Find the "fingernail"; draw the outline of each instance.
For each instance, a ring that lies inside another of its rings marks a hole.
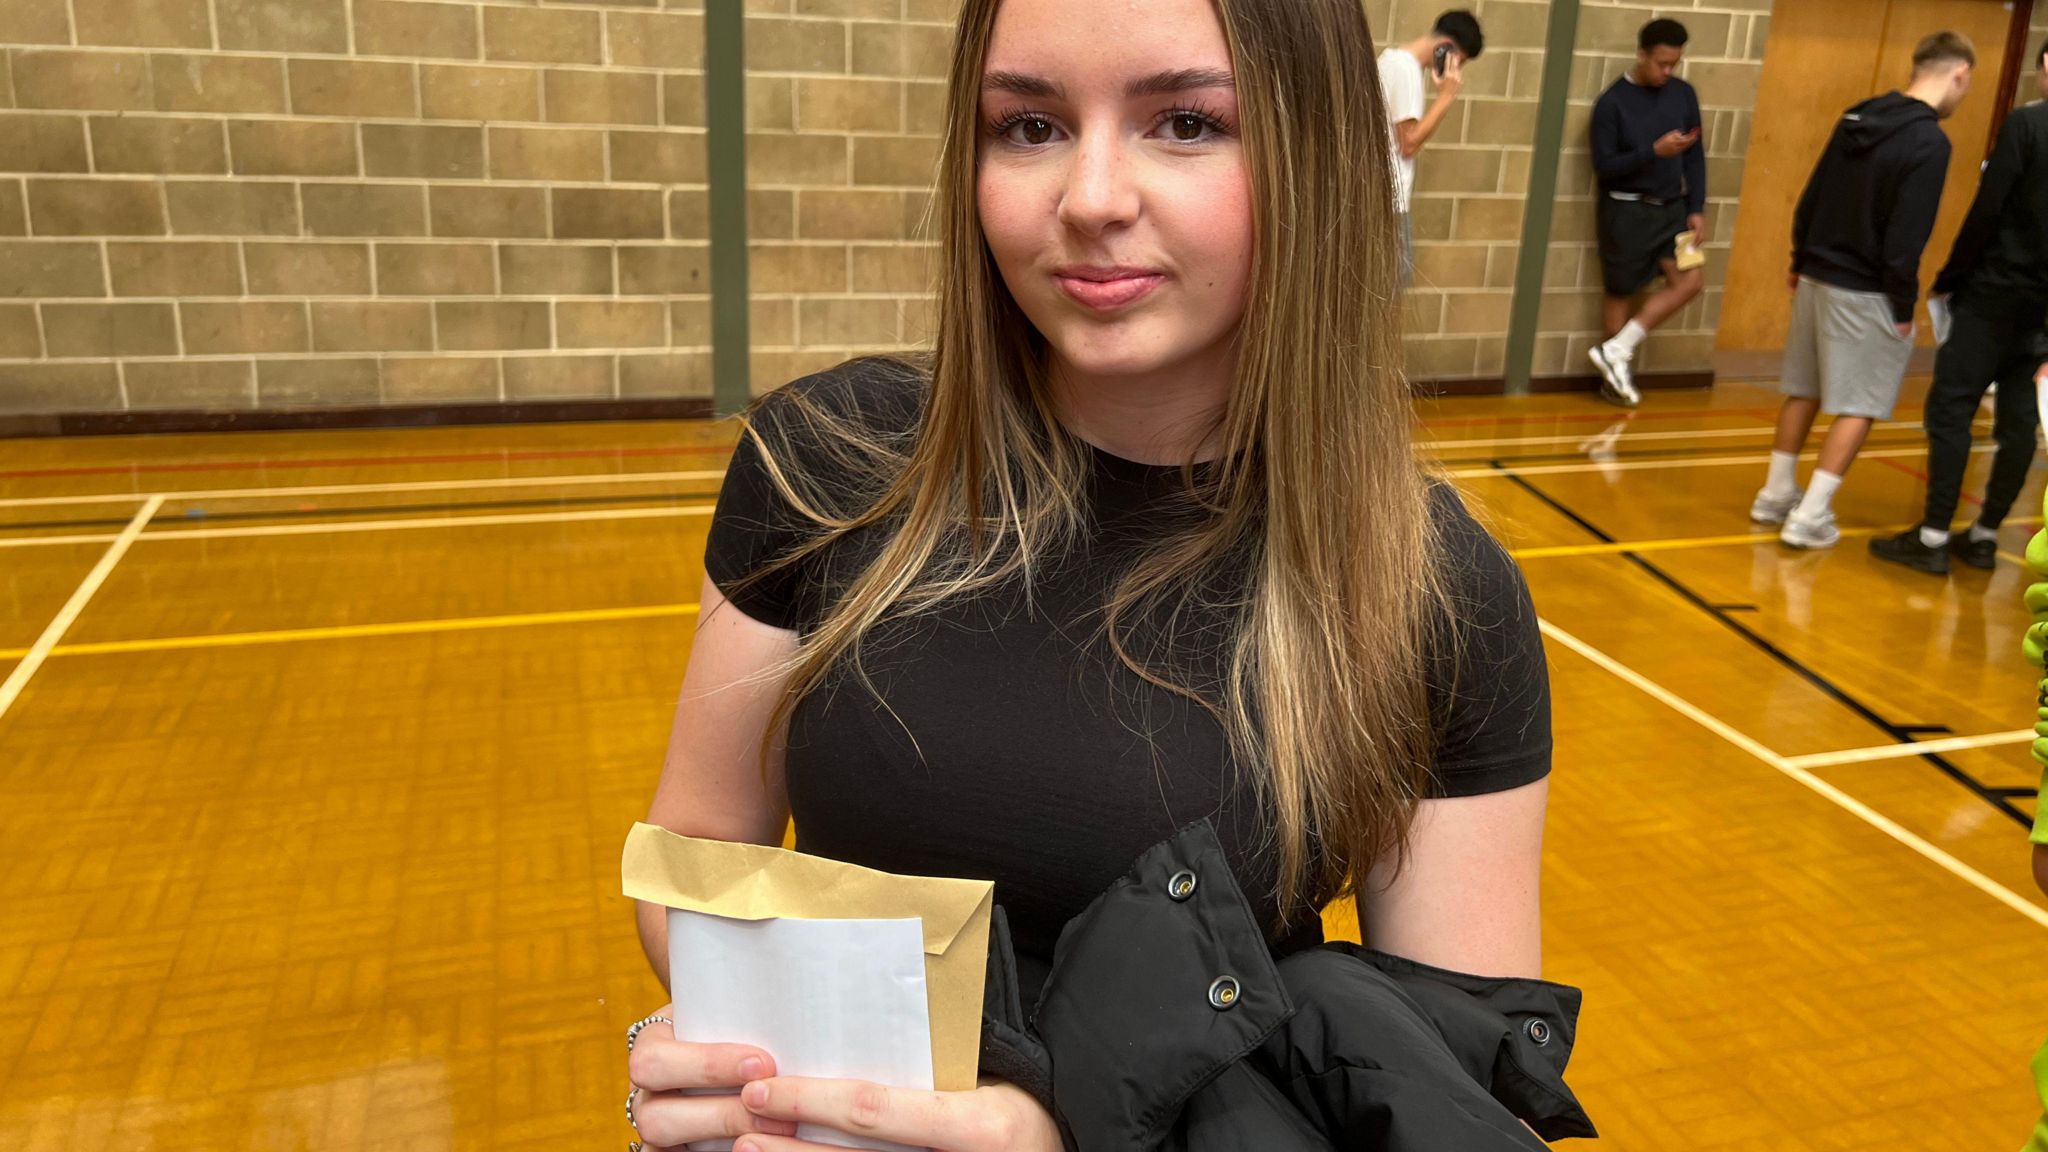
[[[752,1141],[743,1140],[736,1142],[734,1148],[734,1152],[761,1152],[759,1144]]]
[[[768,1087],[763,1081],[746,1084],[742,1089],[741,1096],[743,1104],[750,1108],[757,1108],[767,1104],[769,1093]]]
[[[739,1064],[739,1072],[742,1080],[754,1080],[762,1078],[768,1071],[766,1062],[759,1057],[748,1057]]]

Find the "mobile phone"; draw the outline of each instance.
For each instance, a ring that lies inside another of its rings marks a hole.
[[[1441,79],[1446,73],[1448,60],[1453,50],[1452,44],[1444,43],[1437,46],[1433,55],[1435,75]]]

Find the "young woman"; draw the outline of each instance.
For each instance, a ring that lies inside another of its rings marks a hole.
[[[1151,844],[1206,816],[1281,955],[1319,942],[1318,907],[1354,890],[1373,946],[1429,965],[1507,977],[1539,970],[1538,866],[1550,749],[1547,682],[1535,617],[1512,561],[1412,456],[1395,299],[1399,258],[1387,124],[1374,79],[1372,40],[1357,0],[966,0],[959,25],[936,218],[943,239],[938,338],[928,366],[860,362],[784,388],[757,407],[729,470],[708,549],[702,615],[650,821],[687,835],[774,844],[793,810],[802,850],[895,872],[991,878],[1011,924],[1028,1005],[1063,926]],[[678,1042],[665,1022],[642,1029],[630,1060],[637,1130],[651,1148],[738,1135],[740,1152],[795,1152],[794,1119],[951,1152],[1059,1148],[1057,1125],[1032,1096],[999,1082],[955,1095],[776,1077],[771,1052]],[[641,908],[641,937],[658,974],[668,971],[661,911]]]

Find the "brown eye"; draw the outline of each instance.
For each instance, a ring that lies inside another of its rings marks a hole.
[[[1170,130],[1174,139],[1180,142],[1195,142],[1200,140],[1209,126],[1201,117],[1187,113],[1173,115],[1170,121]]]
[[[1021,143],[1034,146],[1045,144],[1052,138],[1053,129],[1048,121],[1037,118],[1028,118],[1017,123],[1013,129]]]

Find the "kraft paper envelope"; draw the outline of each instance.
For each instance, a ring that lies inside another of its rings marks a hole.
[[[922,919],[935,1088],[942,1091],[963,1091],[976,1087],[987,951],[993,902],[992,882],[899,876],[770,847],[684,837],[641,822],[628,835],[622,858],[624,896],[664,906],[733,919],[883,920]]]

